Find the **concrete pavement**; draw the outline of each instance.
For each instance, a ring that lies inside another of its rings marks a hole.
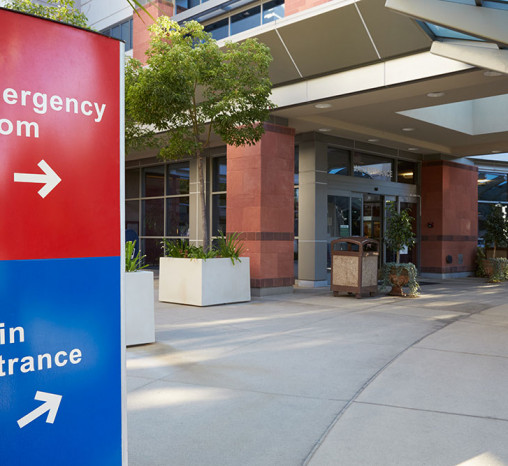
[[[422,297],[414,299],[379,296],[372,298],[333,297],[329,289],[298,289],[292,294],[255,298],[248,303],[198,308],[156,302],[157,343],[127,349],[129,466],[199,466],[396,465],[508,465],[508,283],[488,284],[483,279],[465,278],[422,286]]]

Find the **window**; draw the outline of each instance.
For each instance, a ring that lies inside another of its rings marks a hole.
[[[253,28],[261,24],[261,19],[260,15],[262,7],[258,6],[253,8],[246,10],[231,16],[231,35],[233,35]]]
[[[278,19],[282,19],[284,16],[284,0],[273,0],[263,4],[263,11],[262,20],[263,24],[269,23],[274,21]]]
[[[362,232],[362,215],[363,205],[362,207],[363,199],[360,197],[351,197],[351,236],[361,236]]]
[[[142,230],[141,232],[142,236],[164,236],[164,199],[150,199],[148,200],[142,200]]]
[[[133,201],[126,201],[125,208],[126,229],[134,230],[137,235],[141,234],[140,233],[139,226],[139,203],[138,199]]]
[[[165,236],[178,237],[187,237],[189,234],[189,196],[184,196],[182,197],[170,197],[166,199],[166,232]]]
[[[218,21],[205,25],[205,31],[211,33],[212,37],[217,40],[223,39],[227,37],[253,28],[283,18],[285,9],[284,0],[273,0],[251,8],[233,14]]]
[[[342,196],[328,196],[328,234],[330,238],[346,237],[350,237],[350,198]]]
[[[159,166],[142,168],[142,197],[147,197],[164,196],[164,166]]]
[[[220,21],[213,23],[209,25],[204,28],[205,31],[211,33],[213,39],[218,40],[223,39],[229,36],[229,19],[227,18]]]
[[[175,238],[188,237],[189,231],[190,173],[190,162],[178,162],[130,169],[126,169],[125,180],[126,187],[125,220],[125,227],[134,231],[140,236],[140,245],[142,254],[146,255],[145,263],[149,265],[157,265],[161,252],[161,243],[164,237]]]
[[[299,228],[298,224],[299,218],[299,187],[296,186],[294,189],[294,234],[296,238],[298,235]]]
[[[216,157],[211,160],[212,166],[212,182],[211,205],[211,236],[218,236],[221,231],[224,235],[226,232],[226,201],[227,179],[227,159],[225,155],[220,157]]]
[[[354,173],[354,177],[359,177],[377,180],[388,181],[392,181],[393,165],[393,161],[390,159],[378,156],[359,153],[355,153],[353,157]]]
[[[167,195],[174,195],[189,194],[190,170],[189,163],[185,162],[184,163],[180,163],[168,165],[167,170]]]
[[[503,173],[495,173],[480,171],[478,175],[478,197],[479,201],[508,202],[507,178],[507,174]]]
[[[299,223],[299,146],[296,144],[294,152],[294,260],[298,260],[298,245]]]
[[[133,21],[131,17],[130,19],[114,25],[100,32],[105,35],[117,39],[125,41],[125,50],[127,51],[133,49]]]
[[[493,172],[484,170],[480,170],[478,174],[478,237],[482,239],[486,231],[486,220],[493,206],[497,204],[508,205],[508,189],[507,185],[508,177],[507,173]]]
[[[189,162],[167,164],[166,177],[166,228],[164,236],[169,237],[188,237],[189,233],[189,229],[190,207],[189,203],[190,183],[190,167]]]
[[[350,153],[349,151],[332,147],[329,147],[327,161],[328,159],[328,173],[336,175],[344,175],[346,176],[350,174]]]
[[[200,0],[176,0],[177,13],[187,10],[200,4]]]
[[[417,163],[415,162],[406,161],[402,160],[397,160],[397,182],[401,183],[410,184],[416,184],[416,177]]]
[[[139,169],[131,169],[126,171],[125,178],[125,183],[126,187],[125,192],[126,199],[133,198],[139,198],[139,179],[140,173]]]

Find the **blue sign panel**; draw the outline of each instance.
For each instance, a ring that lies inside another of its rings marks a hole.
[[[0,404],[0,465],[5,466],[36,465],[67,466],[113,466],[122,464],[121,437],[121,425],[118,421],[121,417],[121,368],[117,363],[120,359],[120,277],[120,258],[106,258],[6,261],[0,261]]]

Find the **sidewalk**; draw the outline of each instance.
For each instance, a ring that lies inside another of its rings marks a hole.
[[[508,284],[486,284],[483,279],[466,278],[422,286],[423,295],[415,300],[382,296],[370,298],[333,297],[328,289],[297,289],[293,294],[256,298],[248,303],[198,308],[156,302],[157,343],[127,350],[129,466],[212,466],[383,465],[508,465]]]

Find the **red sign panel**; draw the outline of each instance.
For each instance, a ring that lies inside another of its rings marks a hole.
[[[0,260],[40,259],[119,256],[120,219],[119,158],[120,148],[119,131],[120,85],[119,44],[115,40],[78,29],[4,10],[0,16],[0,35],[9,38],[9,47],[0,49]]]

